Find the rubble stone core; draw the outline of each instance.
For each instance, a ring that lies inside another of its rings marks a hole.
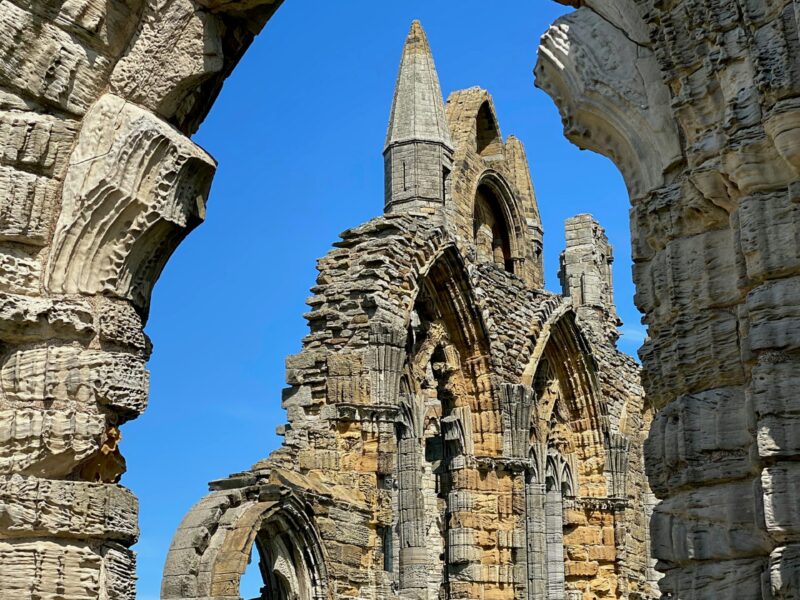
[[[211,483],[211,493],[188,514],[178,530],[164,570],[163,599],[239,598],[239,579],[255,547],[263,580],[261,599],[505,598],[548,599],[655,598],[654,578],[648,579],[647,521],[651,505],[643,468],[644,413],[638,365],[615,349],[617,319],[610,291],[610,249],[600,226],[587,214],[570,220],[562,270],[569,298],[542,290],[541,225],[524,149],[517,139],[502,140],[490,95],[479,87],[453,93],[444,107],[430,49],[420,24],[414,22],[404,49],[387,135],[387,214],[346,232],[334,250],[318,262],[319,275],[307,316],[311,330],[300,354],[288,358],[284,446],[248,471]],[[400,187],[394,180],[404,169],[410,185]],[[440,179],[446,154],[447,179]]]

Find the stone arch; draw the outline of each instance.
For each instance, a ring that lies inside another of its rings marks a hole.
[[[493,169],[486,169],[478,178],[474,189],[472,211],[473,234],[478,251],[478,262],[495,262],[502,265],[507,271],[519,274],[519,267],[525,256],[524,244],[528,241],[525,236],[522,216],[513,192],[502,174]],[[499,251],[497,255],[481,255],[482,241],[478,235],[490,235],[487,241],[491,244],[490,250]]]
[[[475,120],[475,147],[478,154],[485,157],[494,155],[502,151],[503,142],[498,123],[493,107],[487,99],[479,107]]]
[[[235,491],[216,491],[200,501],[184,518],[172,543],[166,561],[162,586],[162,600],[209,598],[217,600],[239,600],[240,580],[256,548],[259,559],[259,567],[265,584],[262,592],[268,600],[331,600],[328,588],[325,555],[320,535],[314,522],[312,509],[295,494],[285,491],[255,500],[245,499]]]
[[[521,376],[521,384],[535,387],[537,373],[544,363],[551,366],[563,389],[568,409],[580,425],[581,431],[595,430],[599,433],[607,430],[607,410],[601,392],[589,346],[587,341],[577,324],[574,309],[569,301],[564,301],[552,312],[541,328],[528,362]],[[550,417],[549,413],[537,415],[543,424]]]

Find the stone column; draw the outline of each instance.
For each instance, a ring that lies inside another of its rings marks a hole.
[[[648,327],[648,337],[641,351],[644,389],[656,413],[645,450],[652,492],[661,500],[654,512],[652,544],[662,572],[661,591],[681,600],[796,597],[800,590],[800,515],[793,491],[800,485],[798,430],[795,405],[800,339],[796,306],[800,284],[798,186],[800,179],[800,87],[797,2],[617,1],[613,12],[601,3],[588,3],[558,21],[543,37],[536,82],[558,100],[567,136],[578,145],[609,155],[622,172],[630,195],[636,301]]]
[[[547,596],[547,600],[564,600],[565,596],[564,544],[563,535],[563,501],[560,486],[555,486],[545,492],[544,509],[546,536]]]
[[[545,502],[546,494],[544,477],[546,470],[546,444],[536,443],[530,448],[530,464],[526,484],[526,520],[528,600],[544,600],[547,596],[547,551]]]
[[[422,445],[413,428],[403,427],[398,442],[398,514],[399,562],[399,582],[403,597],[412,598],[426,598],[428,572],[428,555],[426,546],[425,523],[425,507],[422,492]]]
[[[545,510],[545,484],[531,481],[526,484],[526,518],[527,552],[528,567],[527,571],[528,589],[528,600],[542,600],[547,597],[546,529]]]

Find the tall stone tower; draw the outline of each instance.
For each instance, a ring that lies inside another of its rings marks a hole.
[[[385,213],[417,211],[438,215],[443,218],[445,200],[448,194],[449,178],[452,167],[453,148],[445,114],[444,104],[437,74],[428,41],[419,21],[414,20],[404,46],[391,111],[384,152],[385,164]]]

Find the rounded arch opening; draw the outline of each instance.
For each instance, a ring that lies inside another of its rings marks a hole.
[[[278,501],[264,501],[237,509],[230,527],[220,528],[217,535],[221,535],[215,552],[210,552],[198,567],[198,572],[210,571],[210,579],[207,584],[198,579],[198,597],[243,598],[243,580],[247,580],[248,592],[254,587],[251,561],[257,560],[262,585],[253,600],[330,600],[327,583],[326,563],[320,538],[309,512],[296,497]]]

